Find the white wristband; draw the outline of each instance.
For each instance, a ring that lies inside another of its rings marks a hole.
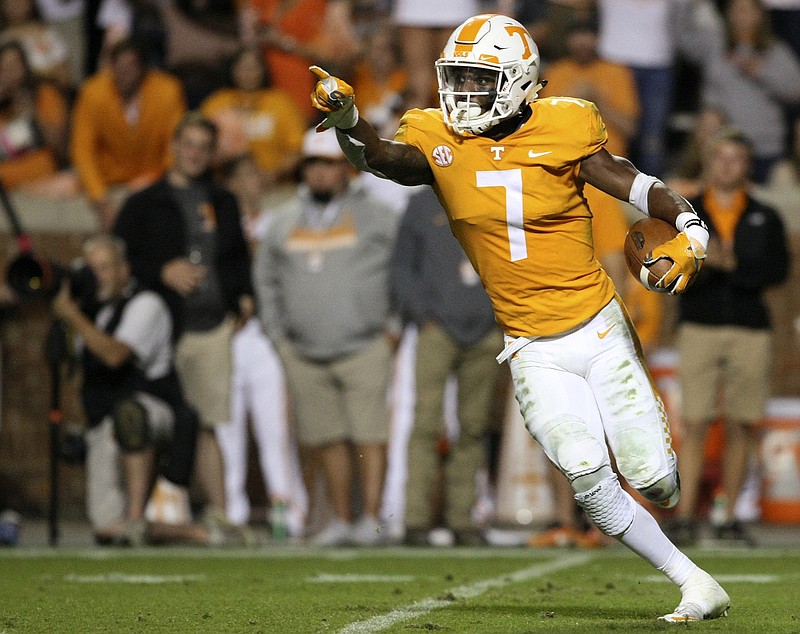
[[[707,227],[703,221],[693,212],[682,212],[676,217],[675,225],[679,232],[685,232],[689,238],[692,238],[702,245],[703,249],[707,249],[709,238],[709,232]]]
[[[649,216],[649,212],[648,197],[649,191],[654,184],[663,182],[657,178],[643,173],[638,173],[633,182],[630,191],[628,201],[634,206],[645,214]]]

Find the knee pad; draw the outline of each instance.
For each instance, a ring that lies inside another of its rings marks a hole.
[[[575,494],[580,494],[585,493],[591,490],[604,480],[617,477],[609,465],[604,465],[594,472],[577,477],[572,480],[570,484]]]
[[[121,400],[116,404],[112,413],[112,419],[115,438],[123,451],[132,452],[140,451],[147,447],[150,441],[149,434],[149,424],[147,412],[143,405],[133,398],[126,398]]]
[[[618,536],[624,533],[634,521],[635,513],[635,504],[632,498],[622,490],[615,473],[610,476],[603,479],[588,491],[577,493],[574,497],[576,501],[585,511],[592,522],[605,534],[612,536]]]
[[[672,508],[677,504],[680,498],[680,480],[677,471],[673,472],[662,478],[655,483],[647,487],[636,490],[646,499],[662,508]]]

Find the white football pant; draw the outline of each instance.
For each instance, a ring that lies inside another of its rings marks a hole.
[[[611,467],[606,441],[614,455],[619,473],[637,490],[646,488],[676,471],[676,458],[672,447],[664,405],[644,364],[638,340],[623,307],[614,299],[593,318],[564,335],[534,339],[511,356],[510,363],[516,395],[527,429],[541,445],[548,458],[573,482],[577,478],[598,472],[603,467]]]
[[[307,495],[302,480],[296,446],[289,427],[286,390],[282,364],[269,339],[264,335],[258,320],[252,317],[239,332],[235,333],[232,343],[232,361],[233,367],[230,422],[216,426],[216,433],[225,466],[226,509],[229,521],[234,524],[245,524],[250,518],[250,504],[246,493],[247,465],[248,415],[251,421],[265,487],[271,499],[287,502],[289,529],[292,535],[302,534],[308,507]]]

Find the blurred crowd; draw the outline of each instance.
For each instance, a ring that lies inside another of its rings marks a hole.
[[[689,196],[697,191],[702,140],[727,123],[744,131],[754,143],[753,179],[785,207],[786,189],[797,184],[797,117],[800,100],[800,9],[784,2],[688,0],[662,0],[645,3],[617,0],[462,1],[435,9],[421,8],[414,1],[364,0],[3,0],[0,4],[0,181],[8,191],[20,190],[51,198],[82,194],[96,208],[101,227],[107,230],[124,195],[154,181],[170,161],[166,139],[183,110],[197,108],[215,120],[221,131],[215,164],[220,170],[242,154],[251,154],[267,186],[294,180],[302,131],[318,121],[308,97],[314,82],[307,68],[312,62],[350,81],[356,88],[363,116],[390,135],[399,115],[408,108],[438,106],[432,63],[451,29],[465,17],[485,10],[511,14],[526,25],[540,48],[542,75],[549,83],[542,96],[562,94],[595,100],[610,129],[609,149],[630,157],[641,170],[670,180]]]
[[[776,210],[788,232],[800,232],[800,2],[768,0],[464,0],[436,3],[414,0],[0,0],[0,183],[4,189],[43,201],[79,196],[92,206],[100,235],[116,235],[125,247],[108,246],[118,267],[129,266],[133,278],[162,297],[170,315],[174,364],[186,402],[198,415],[193,434],[194,472],[207,511],[196,526],[188,509],[188,474],[171,480],[155,461],[124,464],[129,474],[144,468],[156,485],[147,509],[141,491],[125,490],[126,477],[103,480],[123,498],[137,495],[136,509],[123,502],[92,524],[99,543],[186,540],[202,543],[250,542],[251,507],[246,495],[247,437],[255,440],[269,502],[273,538],[308,537],[320,545],[429,542],[431,529],[446,526],[445,542],[479,544],[492,515],[498,431],[509,380],[492,359],[501,334],[481,310],[444,314],[441,304],[475,307],[480,286],[468,262],[431,228],[447,225],[434,197],[350,170],[331,135],[312,132],[320,117],[308,99],[316,79],[307,69],[313,63],[353,84],[360,114],[391,139],[405,110],[439,106],[433,63],[453,28],[477,12],[504,12],[526,25],[540,49],[542,97],[574,96],[596,102],[609,131],[608,148],[692,199],[706,191],[712,140],[733,126],[747,138],[750,193]],[[596,252],[630,309],[646,351],[659,343],[662,303],[628,275],[621,248],[633,215],[615,199],[586,188],[594,215]],[[558,510],[560,529],[579,523],[570,500]],[[599,545],[574,530],[557,539]],[[130,428],[114,429],[133,444]],[[100,324],[99,329],[113,339],[115,330]],[[551,534],[540,545],[556,545]]]

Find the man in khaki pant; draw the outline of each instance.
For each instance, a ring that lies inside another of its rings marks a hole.
[[[414,421],[407,452],[409,464],[406,491],[406,542],[413,544],[426,544],[430,528],[434,528],[432,499],[440,460],[436,447],[444,428],[443,412],[445,385],[450,374],[457,378],[459,436],[451,443],[444,470],[445,520],[458,544],[469,545],[481,543],[482,536],[472,522],[471,511],[477,497],[476,476],[486,464],[486,438],[490,425],[490,414],[500,369],[494,357],[503,346],[502,335],[495,322],[490,301],[468,259],[452,234],[444,212],[431,189],[426,188],[411,198],[399,230],[392,268],[392,286],[396,305],[406,321],[415,324],[419,331],[416,349],[416,398]]]
[[[197,448],[196,475],[207,501],[206,518],[210,526],[221,533],[226,529],[224,474],[223,464],[214,428],[229,421],[231,380],[231,341],[235,320],[246,320],[254,314],[248,249],[241,227],[238,203],[231,193],[213,183],[208,174],[217,142],[217,128],[212,122],[196,112],[190,112],[177,124],[172,145],[174,159],[171,169],[162,180],[130,197],[121,210],[114,232],[125,240],[133,269],[139,281],[161,293],[173,312],[178,330],[175,364],[188,402],[197,410],[201,425]]]
[[[706,188],[692,203],[697,213],[708,225],[710,233],[707,261],[696,282],[680,299],[678,350],[683,420],[680,468],[682,496],[677,508],[678,515],[668,528],[675,543],[688,545],[699,537],[696,510],[704,464],[704,443],[709,426],[721,413],[725,424],[722,478],[726,501],[723,522],[712,527],[715,538],[743,542],[752,546],[754,542],[734,515],[735,504],[744,483],[752,450],[756,445],[755,426],[764,415],[768,394],[772,352],[770,317],[762,295],[765,289],[787,278],[789,254],[782,222],[776,211],[750,197],[747,190],[752,154],[751,142],[736,129],[723,129],[710,143],[704,168]],[[719,387],[724,387],[724,397],[718,410]]]

